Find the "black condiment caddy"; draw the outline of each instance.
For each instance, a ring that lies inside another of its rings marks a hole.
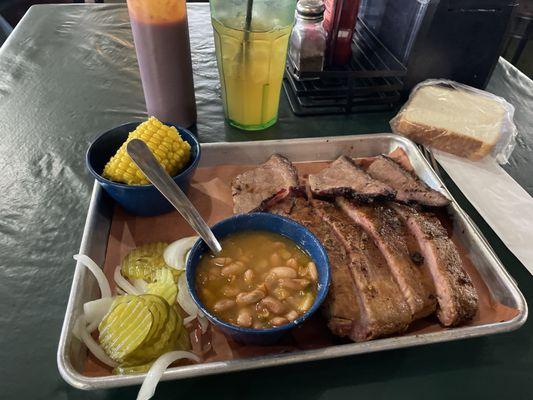
[[[301,116],[310,115],[345,114],[360,112],[388,110],[394,108],[401,99],[401,91],[404,83],[403,78],[407,72],[406,68],[368,28],[362,20],[358,19],[352,42],[352,56],[348,65],[342,68],[330,69],[315,73],[308,72],[300,74],[300,80],[296,76],[296,71],[288,57],[283,85],[291,107],[294,113]]]

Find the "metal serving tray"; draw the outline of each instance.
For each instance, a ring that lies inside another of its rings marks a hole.
[[[519,310],[517,317],[508,321],[475,326],[466,326],[432,333],[386,338],[360,343],[343,344],[319,349],[242,359],[176,367],[168,369],[163,376],[162,380],[172,380],[192,377],[338,357],[468,338],[509,331],[519,328],[527,319],[527,305],[523,296],[478,229],[453,199],[448,211],[454,220],[454,227],[494,298],[503,304]],[[312,161],[330,161],[342,154],[358,157],[374,156],[401,147],[406,151],[418,175],[430,186],[443,192],[453,198],[412,141],[394,134],[374,134],[334,137],[267,141],[202,144],[202,157],[200,168],[225,164],[256,165],[275,152],[285,155],[293,162]],[[96,283],[84,267],[77,265],[74,276],[58,349],[57,360],[60,373],[67,382],[77,388],[89,390],[140,384],[146,375],[91,377],[81,374],[87,355],[87,349],[72,334],[73,325],[82,308],[82,304],[97,297]],[[80,252],[93,258],[99,265],[103,266],[112,216],[113,202],[95,182],[81,245]]]

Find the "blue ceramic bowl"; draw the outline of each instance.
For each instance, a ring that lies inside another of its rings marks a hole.
[[[193,246],[187,261],[186,270],[186,277],[189,290],[195,303],[212,323],[231,336],[237,341],[250,344],[270,344],[275,342],[285,333],[300,324],[318,309],[325,298],[329,288],[330,280],[330,268],[327,253],[318,239],[305,227],[287,218],[267,213],[251,213],[235,215],[222,221],[211,227],[217,239],[222,239],[226,236],[238,232],[254,230],[270,231],[284,236],[290,239],[309,254],[317,266],[318,278],[318,292],[313,305],[303,316],[283,326],[265,329],[243,328],[223,321],[207,310],[200,300],[196,290],[196,268],[201,258],[208,250],[207,245],[200,238]]]
[[[174,208],[159,191],[152,184],[144,185],[130,185],[114,182],[101,176],[105,165],[127,139],[129,132],[133,131],[141,122],[125,124],[105,132],[92,142],[86,154],[86,164],[90,172],[108,194],[127,211],[133,214],[143,216],[152,216],[162,214],[170,211]],[[175,127],[180,133],[181,137],[191,145],[191,157],[189,163],[173,179],[183,191],[187,192],[191,178],[199,163],[201,152],[199,143],[192,133],[185,129],[176,125],[168,124]]]

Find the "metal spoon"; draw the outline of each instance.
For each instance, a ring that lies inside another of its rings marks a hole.
[[[187,221],[205,242],[214,254],[219,254],[221,250],[220,244],[207,224],[200,215],[194,206],[153,155],[149,148],[142,140],[136,139],[132,139],[126,146],[127,152],[134,162],[152,183]]]

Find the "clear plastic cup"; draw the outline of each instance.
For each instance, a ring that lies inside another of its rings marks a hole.
[[[285,65],[288,41],[293,24],[296,0],[253,0],[249,31],[245,30],[248,0],[210,0],[211,17],[214,30],[216,54],[221,84],[225,115],[229,124],[244,130],[261,130],[273,125],[277,120],[280,94]]]

